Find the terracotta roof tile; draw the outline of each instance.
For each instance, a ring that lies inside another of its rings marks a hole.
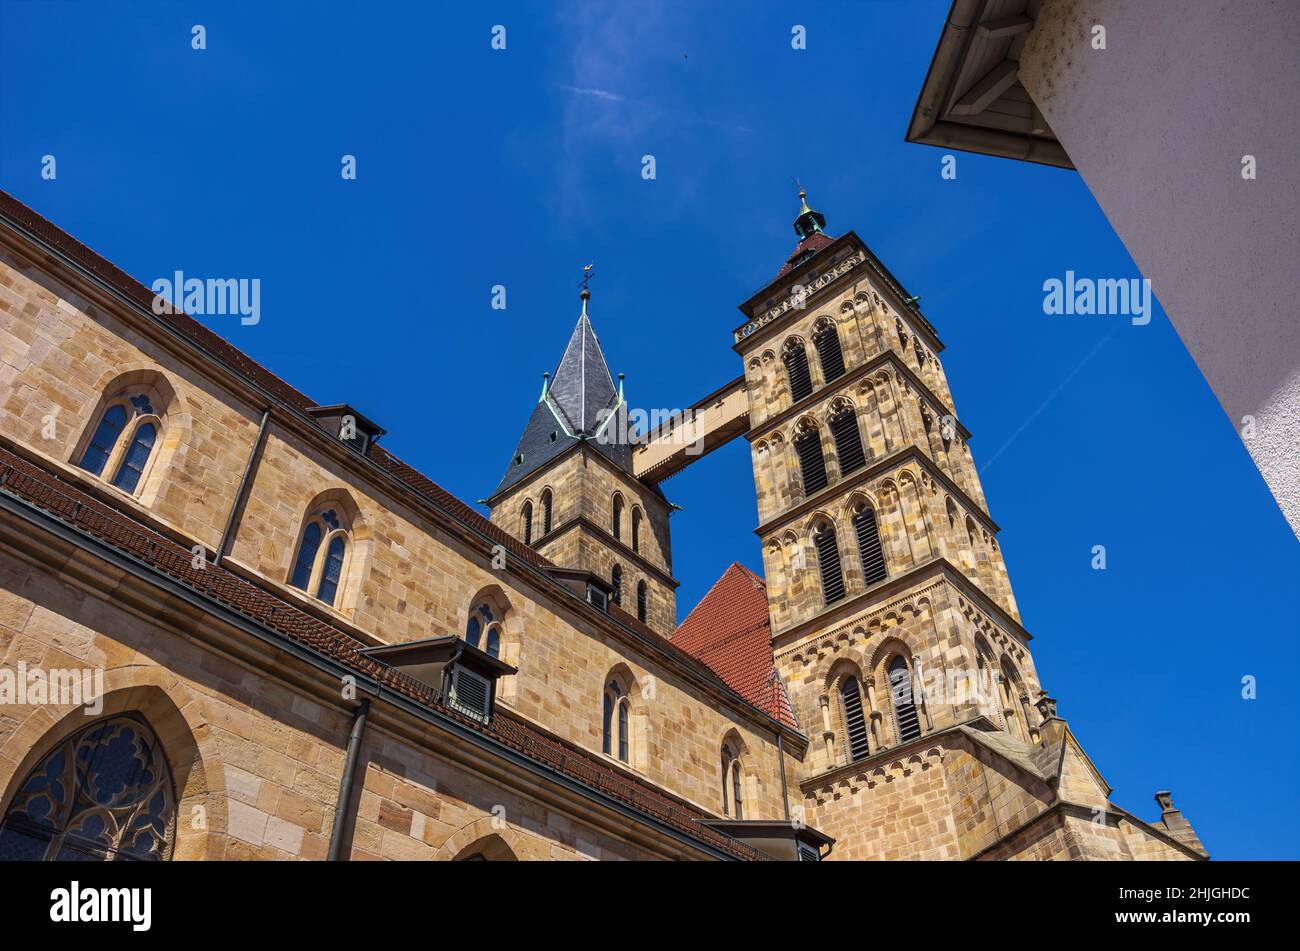
[[[795,262],[806,252],[819,252],[833,243],[835,239],[821,232],[814,232],[806,238],[800,241],[778,273],[777,278],[795,268]]]
[[[771,629],[765,583],[759,576],[738,563],[733,563],[678,627],[670,642],[704,662],[734,690],[758,709],[791,727],[798,728],[784,685],[775,669],[771,643]]]

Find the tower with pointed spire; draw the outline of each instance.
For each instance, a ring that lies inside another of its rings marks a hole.
[[[519,538],[550,561],[606,593],[615,610],[622,610],[667,638],[676,626],[676,579],[672,576],[669,525],[670,504],[656,485],[644,483],[633,475],[633,447],[621,373],[615,384],[588,314],[590,266],[584,269],[579,318],[553,375],[545,373],[541,392],[501,480],[488,501],[492,522]]]

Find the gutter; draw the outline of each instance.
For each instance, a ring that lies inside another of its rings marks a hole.
[[[190,588],[141,561],[32,506],[0,484],[0,509],[101,559],[275,649],[282,650],[333,679],[351,677],[360,692],[385,700],[396,710],[432,726],[467,745],[497,757],[521,769],[591,801],[682,844],[721,860],[736,861],[740,858],[600,792],[592,786],[549,768],[440,712],[396,692],[363,673],[311,649],[243,615],[224,604]]]

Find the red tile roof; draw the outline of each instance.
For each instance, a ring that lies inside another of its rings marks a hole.
[[[505,709],[498,709],[487,726],[446,706],[437,690],[362,651],[366,646],[345,631],[310,614],[228,569],[211,563],[195,569],[191,550],[159,533],[129,515],[94,498],[49,471],[0,446],[0,493],[39,509],[83,535],[100,541],[189,589],[214,600],[255,623],[375,681],[409,699],[481,733],[562,775],[579,781],[636,810],[741,859],[762,860],[770,857],[702,823],[715,817],[645,781],[624,776],[585,750],[525,721]]]
[[[796,260],[806,252],[811,251],[815,253],[824,249],[833,243],[835,239],[821,232],[814,232],[806,238],[800,241],[777,275],[779,277],[792,269]]]
[[[670,641],[709,665],[733,689],[754,706],[781,722],[798,729],[785,687],[775,669],[771,640],[771,628],[765,582],[753,572],[734,561],[676,630]]]

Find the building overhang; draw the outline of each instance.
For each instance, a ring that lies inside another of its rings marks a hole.
[[[1073,169],[1071,160],[1019,79],[1019,59],[1043,0],[953,0],[905,136],[904,141]]]
[[[702,821],[702,824],[780,860],[801,861],[800,846],[807,848],[820,859],[828,855],[836,840],[832,837],[806,825],[797,825],[789,820],[750,820],[727,819]]]

